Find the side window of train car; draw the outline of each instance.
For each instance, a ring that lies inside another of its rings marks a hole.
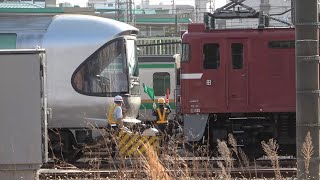
[[[203,47],[203,59],[204,57],[203,68],[206,69],[218,69],[218,68],[220,64],[220,49],[219,44],[205,44]]]
[[[16,49],[16,41],[17,35],[14,33],[0,33],[0,49]]]
[[[242,69],[243,67],[243,60],[244,62],[243,55],[243,44],[239,43],[233,43],[231,44],[232,62],[232,68],[235,69]]]
[[[189,61],[190,57],[190,45],[186,43],[183,43],[182,45],[181,60],[183,62]]]
[[[153,74],[153,87],[155,95],[156,96],[164,96],[168,88],[170,92],[170,74],[167,72],[157,72]]]

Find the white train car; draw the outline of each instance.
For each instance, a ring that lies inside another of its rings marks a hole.
[[[137,117],[141,101],[140,96],[140,87],[138,75],[138,61],[136,55],[136,36],[139,30],[127,24],[109,19],[92,16],[80,15],[49,15],[47,14],[39,15],[4,14],[0,16],[0,48],[5,49],[11,49],[42,48],[46,50],[47,57],[48,100],[49,114],[48,123],[51,148],[50,152],[61,155],[66,159],[71,160],[76,159],[76,153],[80,144],[85,144],[92,141],[94,137],[100,135],[91,130],[92,127],[103,128],[107,126],[106,115],[106,110],[113,102],[113,96],[121,94],[124,98],[125,108],[127,109],[126,116],[133,118]]]
[[[144,93],[142,84],[144,84],[148,87],[154,89],[155,99],[156,104],[158,98],[162,97],[166,99],[166,93],[169,89],[169,103],[172,109],[172,113],[167,117],[172,120],[174,115],[175,109],[175,102],[174,98],[176,91],[177,78],[177,74],[176,67],[177,69],[176,59],[171,55],[144,55],[139,57],[139,69],[141,88],[141,105],[139,115],[139,119],[146,121],[155,121],[155,117],[152,115],[153,103],[154,101],[149,97],[147,93]]]

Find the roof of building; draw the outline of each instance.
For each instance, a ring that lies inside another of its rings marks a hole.
[[[0,13],[26,13],[35,14],[42,13],[40,14],[47,13],[54,13],[58,14],[65,13],[69,13],[62,8],[57,7],[47,8],[38,5],[27,3],[11,3],[3,2],[5,3],[0,3]],[[162,15],[156,15],[156,11],[155,10],[139,9],[134,9],[134,10],[137,16],[138,15],[147,15],[143,17],[138,17],[136,16],[136,23],[143,24],[172,24],[176,23],[175,18],[171,17],[167,17]],[[177,18],[177,23],[190,23],[192,21],[188,18]],[[152,15],[149,18],[148,15]]]
[[[28,3],[11,2],[10,2],[4,2],[0,3],[0,8],[44,8],[41,6],[36,4]]]
[[[50,8],[46,8],[42,6],[36,4],[28,3],[10,2],[3,2],[1,3],[0,4],[0,13],[62,13],[65,11],[61,8],[54,7]]]
[[[0,13],[64,13],[64,10],[61,8],[1,8],[0,6]]]

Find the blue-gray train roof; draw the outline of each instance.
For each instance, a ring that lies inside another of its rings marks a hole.
[[[175,60],[172,55],[158,55],[154,56],[138,56],[139,63],[140,62],[151,62],[149,63],[156,62],[175,62]]]

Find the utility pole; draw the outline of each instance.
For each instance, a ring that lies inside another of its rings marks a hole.
[[[297,158],[297,179],[304,179],[306,171],[304,163],[305,163],[302,153],[302,146],[308,131],[310,131],[314,148],[314,152],[310,159],[309,174],[310,179],[320,179],[319,170],[320,167],[319,162],[319,154],[320,156],[319,147],[320,126],[319,115],[319,61],[319,47],[318,43],[319,39],[318,20],[318,0],[296,0],[295,3],[295,15],[296,55],[296,124]]]
[[[129,11],[129,14],[128,12],[129,17],[128,22],[129,20],[128,24],[132,25],[133,21],[133,16],[132,9],[133,11],[132,6],[132,0],[129,0],[129,9],[128,7]]]
[[[179,34],[178,33],[178,16],[179,15],[175,14],[175,35]]]
[[[176,7],[175,6],[175,0],[172,0],[172,14],[176,14],[175,11]]]
[[[195,5],[195,22],[198,23],[199,22],[198,19],[198,6],[196,2]]]
[[[295,22],[295,1],[297,0],[291,0],[291,10],[292,8],[291,13],[291,22],[294,26]]]

